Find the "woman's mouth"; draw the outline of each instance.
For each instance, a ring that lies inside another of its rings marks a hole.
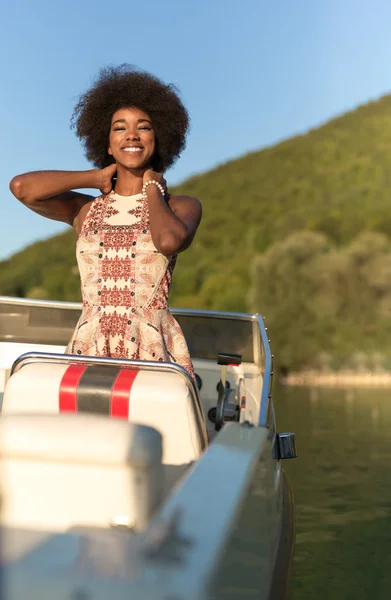
[[[129,146],[121,148],[122,151],[127,152],[134,153],[138,153],[142,152],[143,148],[141,147],[132,146]]]

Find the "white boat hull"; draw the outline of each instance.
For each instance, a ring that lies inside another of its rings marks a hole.
[[[253,358],[229,369],[228,380],[232,387],[244,385],[247,394],[240,407],[240,422],[227,423],[216,435],[211,417],[216,400],[216,383],[219,377],[219,366],[201,350],[193,358],[195,369],[202,379],[200,398],[211,441],[208,447],[178,478],[173,490],[168,492],[150,520],[136,531],[120,523],[92,528],[79,519],[72,528],[46,530],[32,525],[15,527],[7,518],[7,509],[3,511],[1,546],[7,599],[42,598],[109,598],[204,599],[236,598],[255,595],[266,600],[288,598],[294,537],[293,494],[279,459],[289,455],[276,433],[271,395],[271,370],[270,351],[258,316],[194,311],[176,311],[175,315],[187,333],[180,320],[181,313],[186,317],[185,326],[193,316],[199,329],[206,319],[246,322],[253,333],[253,348],[244,355]],[[3,385],[8,381],[13,360],[28,351],[63,353],[68,335],[80,309],[76,304],[46,303],[0,298],[0,363]],[[35,310],[35,328],[39,309],[52,311],[51,325],[43,330],[42,341],[38,330],[28,334],[29,307]],[[12,328],[7,328],[7,311],[26,320],[25,336],[20,330],[12,339]],[[53,332],[56,311],[68,316],[62,319],[68,326]],[[7,502],[7,486],[3,486],[2,497]],[[5,461],[0,438],[0,461]],[[168,435],[175,435],[175,417],[172,422],[173,430]]]

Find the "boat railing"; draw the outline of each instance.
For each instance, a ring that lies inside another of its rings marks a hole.
[[[257,314],[257,318],[260,335],[262,342],[262,347],[264,356],[260,359],[264,362],[263,373],[263,383],[261,395],[259,418],[259,426],[267,426],[268,424],[269,405],[272,397],[272,389],[273,367],[272,363],[273,359],[270,348],[270,342],[267,333],[267,329],[265,326],[263,317]]]
[[[266,328],[263,317],[258,314],[251,314],[236,312],[213,311],[193,309],[170,308],[170,312],[179,321],[182,328],[188,318],[193,319],[196,326],[194,336],[195,340],[200,323],[205,319],[224,320],[225,322],[220,324],[220,330],[224,330],[229,323],[233,324],[239,321],[251,323],[243,336],[244,340],[248,334],[251,338],[250,347],[246,347],[242,358],[243,362],[255,363],[262,373],[263,381],[261,395],[259,402],[259,411],[258,426],[269,426],[272,379],[272,357]],[[70,302],[0,296],[0,309],[6,305],[16,309],[18,306],[37,310],[42,309],[52,309],[66,312],[75,313],[75,323],[83,305],[79,302]],[[240,353],[236,348],[225,348],[218,348],[218,351],[230,351]],[[213,361],[213,352],[217,355],[214,351],[205,357]],[[66,319],[64,327],[69,326]],[[205,342],[203,348],[209,346]],[[225,336],[229,335],[229,330]]]

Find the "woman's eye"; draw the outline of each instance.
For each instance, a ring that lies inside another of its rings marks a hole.
[[[142,129],[146,130],[151,131],[151,127],[145,126],[139,127],[140,131]]]
[[[123,127],[118,127],[114,128],[114,131],[120,131],[126,129]]]

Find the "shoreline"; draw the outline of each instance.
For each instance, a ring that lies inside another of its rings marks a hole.
[[[300,372],[292,373],[285,377],[281,377],[277,380],[283,385],[289,386],[316,387],[368,387],[391,388],[391,372],[330,372],[324,373],[312,371]]]

